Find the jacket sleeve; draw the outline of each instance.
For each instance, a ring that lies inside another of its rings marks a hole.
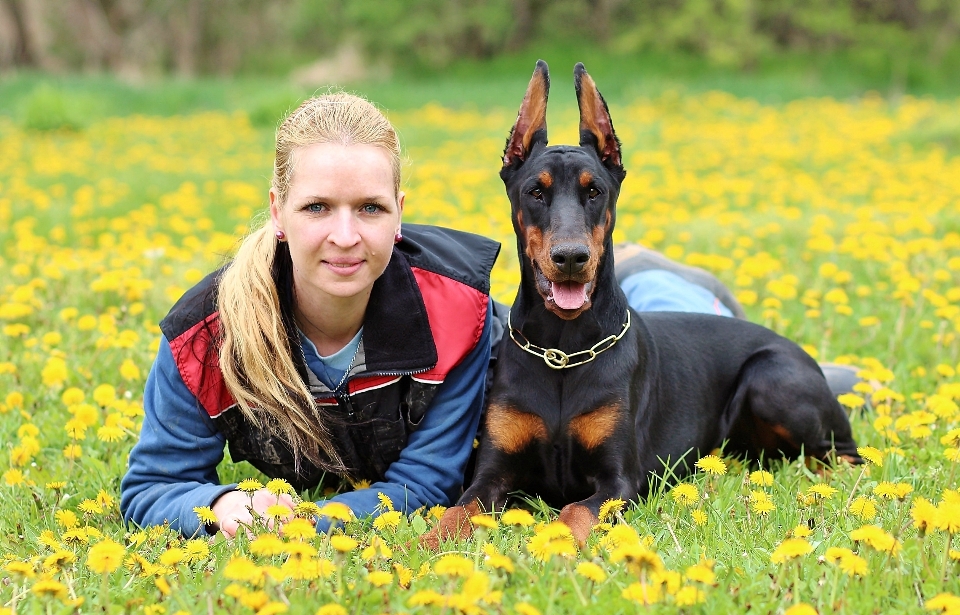
[[[390,465],[385,474],[385,481],[374,483],[368,488],[333,496],[332,500],[348,505],[358,517],[377,514],[378,492],[389,496],[396,508],[406,514],[422,506],[449,505],[459,497],[463,481],[465,469],[471,453],[484,402],[486,376],[489,363],[493,312],[491,300],[481,336],[474,348],[449,374],[439,388],[418,429],[411,434],[406,447],[401,451],[399,459]],[[318,520],[318,530],[327,531],[330,526],[329,520],[322,518]]]
[[[121,482],[121,510],[124,520],[142,526],[168,523],[187,537],[197,534],[202,527],[193,507],[211,506],[220,495],[234,489],[235,485],[220,485],[216,468],[223,458],[225,439],[217,430],[192,393],[187,389],[176,366],[168,341],[162,337],[157,358],[147,379],[144,396],[144,419],[139,440],[130,453],[127,471]]]

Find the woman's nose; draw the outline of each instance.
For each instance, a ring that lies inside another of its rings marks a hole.
[[[360,238],[358,230],[358,221],[351,208],[337,208],[331,221],[332,227],[328,236],[328,240],[339,246],[344,247],[352,246],[358,242]]]

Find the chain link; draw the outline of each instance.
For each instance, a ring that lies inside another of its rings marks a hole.
[[[568,354],[559,349],[543,348],[533,344],[523,336],[521,332],[513,328],[511,322],[511,315],[508,311],[508,329],[512,340],[523,350],[533,355],[543,359],[547,366],[557,370],[575,367],[592,361],[601,353],[613,347],[624,335],[631,325],[630,309],[627,309],[625,322],[620,333],[616,335],[610,335],[588,349]],[[518,336],[523,339],[523,343],[517,339]],[[577,358],[584,354],[586,358]]]

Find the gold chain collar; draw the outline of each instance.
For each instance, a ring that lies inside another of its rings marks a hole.
[[[513,328],[511,322],[511,315],[508,311],[508,327],[511,339],[523,350],[535,356],[542,358],[548,367],[558,370],[575,367],[592,361],[601,353],[613,347],[624,335],[631,325],[631,315],[628,307],[624,324],[620,333],[616,335],[610,335],[594,345],[589,349],[568,354],[561,350],[543,348],[533,344],[523,336],[521,332]],[[577,358],[584,354],[587,358]],[[523,339],[522,344],[517,336]]]

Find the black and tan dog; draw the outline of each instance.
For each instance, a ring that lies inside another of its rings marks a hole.
[[[825,460],[834,455],[860,462],[848,420],[814,360],[796,344],[763,327],[738,319],[698,314],[633,312],[615,278],[611,239],[618,193],[625,175],[620,148],[605,102],[581,63],[575,67],[575,85],[580,111],[580,146],[547,146],[546,110],[549,81],[547,65],[539,61],[505,149],[501,174],[510,200],[522,269],[520,288],[510,313],[510,329],[503,339],[484,424],[485,431],[472,484],[422,542],[436,549],[441,538],[469,536],[471,514],[503,508],[509,493],[520,489],[562,509],[559,516],[582,545],[596,521],[600,504],[611,498],[634,499],[647,495],[652,475],[662,475],[667,465],[681,477],[698,457],[726,443],[726,452],[755,458],[806,455]]]

